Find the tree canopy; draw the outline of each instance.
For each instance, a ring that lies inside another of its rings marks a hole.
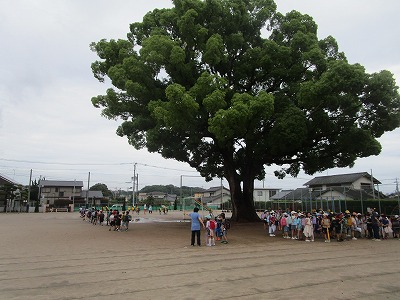
[[[200,192],[204,191],[204,188],[198,187],[189,187],[187,186],[177,187],[171,184],[169,185],[152,185],[143,187],[140,191],[142,193],[158,192],[162,192],[166,194],[170,194],[181,195],[181,191],[183,197],[187,197],[192,196],[196,192]]]
[[[118,135],[127,137],[130,144],[137,149],[146,148],[163,156],[185,162],[199,171],[208,180],[217,177],[225,177],[230,185],[234,220],[256,220],[253,201],[254,180],[265,177],[264,166],[277,165],[282,167],[275,174],[282,179],[287,173],[295,177],[302,168],[308,175],[334,167],[352,166],[357,158],[380,154],[381,146],[377,140],[383,133],[399,127],[399,93],[392,74],[388,71],[368,74],[362,65],[349,63],[332,36],[318,39],[316,22],[309,16],[293,10],[285,15],[276,11],[274,0],[173,0],[173,8],[152,10],[146,14],[141,22],[132,23],[126,40],[102,40],[90,45],[100,59],[92,64],[93,75],[102,83],[107,76],[114,87],[107,90],[106,94],[91,98],[93,105],[102,109],[103,116],[113,119],[118,118],[124,120],[117,130]]]
[[[112,191],[109,190],[106,184],[101,183],[97,183],[95,184],[88,189],[91,191],[101,191],[104,197],[111,197],[112,195]]]

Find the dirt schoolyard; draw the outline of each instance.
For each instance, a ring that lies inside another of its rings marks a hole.
[[[122,299],[282,299],[305,297],[328,299],[400,299],[400,240],[392,239],[379,242],[363,239],[355,241],[324,243],[323,238],[312,243],[267,236],[262,224],[234,224],[228,234],[229,243],[208,247],[204,245],[205,231],[202,232],[202,247],[190,247],[190,223],[184,220],[183,212],[170,212],[166,215],[153,214],[144,216],[141,211],[139,221],[131,223],[129,232],[110,232],[106,226],[94,226],[82,220],[78,213],[60,213],[0,214],[0,299],[110,299],[115,297]]]

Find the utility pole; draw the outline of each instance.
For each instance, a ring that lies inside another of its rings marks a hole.
[[[75,193],[76,183],[76,179],[74,179],[73,196],[72,194],[73,208],[74,211],[75,209]]]
[[[222,212],[223,198],[223,187],[222,176],[221,178],[221,212]]]
[[[132,181],[133,182],[132,189],[133,192],[132,197],[133,195],[132,202],[132,206],[135,207],[135,190],[136,174],[136,167],[137,163],[134,163],[134,171]]]
[[[398,206],[399,214],[400,216],[400,202],[399,189],[398,184],[398,180],[396,177],[396,191],[398,202]]]
[[[373,194],[373,198],[375,201],[375,190],[373,178],[372,168],[371,171],[371,185]]]
[[[39,207],[41,196],[41,178],[42,176],[40,175],[38,186],[38,196],[36,200],[35,208],[35,212],[39,212]]]
[[[31,189],[32,173],[32,168],[30,171],[29,185],[28,192],[27,207],[27,213],[29,213],[29,205],[30,199]]]
[[[88,174],[88,187],[86,195],[86,205],[85,205],[87,209],[88,207],[88,197],[89,193],[90,179],[90,171]]]
[[[139,175],[140,174],[136,173],[136,179],[135,181],[136,185],[136,189],[134,194],[135,196],[138,195],[138,189]],[[138,199],[136,202],[137,206],[138,204]]]

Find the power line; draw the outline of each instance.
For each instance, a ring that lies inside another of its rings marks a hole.
[[[10,159],[0,158],[1,161],[13,162],[22,163],[45,164],[46,165],[57,165],[78,166],[116,166],[129,165],[133,165],[136,163],[132,162],[110,163],[77,163],[55,162],[50,162],[36,161],[20,160]],[[138,163],[137,164],[139,165],[160,169],[177,171],[186,172],[196,172],[198,171],[191,170],[187,170],[172,168],[157,166],[148,164]],[[64,170],[66,169],[61,169]]]
[[[106,163],[108,164],[102,163],[76,163],[56,162],[50,162],[36,161],[20,160],[10,159],[0,158],[0,160],[5,161],[11,162],[26,163],[40,164],[55,165],[69,165],[74,166],[78,165],[87,166],[97,166],[95,165],[102,166],[112,166],[117,165],[132,164],[134,163]]]

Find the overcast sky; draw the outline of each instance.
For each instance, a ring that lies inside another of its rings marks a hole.
[[[126,38],[130,23],[140,21],[145,13],[155,8],[170,7],[172,2],[165,0],[108,1],[104,0],[0,0],[0,57],[1,61],[0,82],[0,173],[22,184],[28,184],[30,169],[33,169],[33,179],[43,176],[53,180],[83,180],[87,186],[88,173],[91,172],[90,186],[99,182],[107,184],[110,189],[129,188],[135,162],[139,178],[139,189],[146,185],[161,184],[172,184],[179,187],[182,174],[183,185],[208,187],[221,184],[218,179],[208,183],[198,177],[198,173],[185,164],[163,158],[159,155],[142,150],[138,151],[128,144],[126,138],[120,138],[115,133],[118,123],[101,117],[101,111],[91,106],[91,97],[104,93],[108,86],[97,81],[91,73],[90,64],[98,58],[89,50],[89,43],[103,39]],[[294,9],[312,16],[318,25],[320,39],[330,35],[336,38],[341,51],[345,52],[350,63],[361,63],[370,73],[385,69],[390,70],[400,84],[400,28],[398,24],[399,0],[338,0],[332,1],[310,0],[278,0],[278,11],[286,12]],[[379,156],[359,159],[352,169],[334,169],[315,176],[357,172],[373,172],[373,176],[382,182],[380,189],[385,192],[394,192],[396,178],[400,176],[399,169],[400,129],[384,135],[380,140],[384,150]],[[300,187],[312,177],[302,173],[296,178],[275,179],[273,172],[276,168],[267,168],[266,182],[256,182],[256,187],[269,187],[287,189]]]

